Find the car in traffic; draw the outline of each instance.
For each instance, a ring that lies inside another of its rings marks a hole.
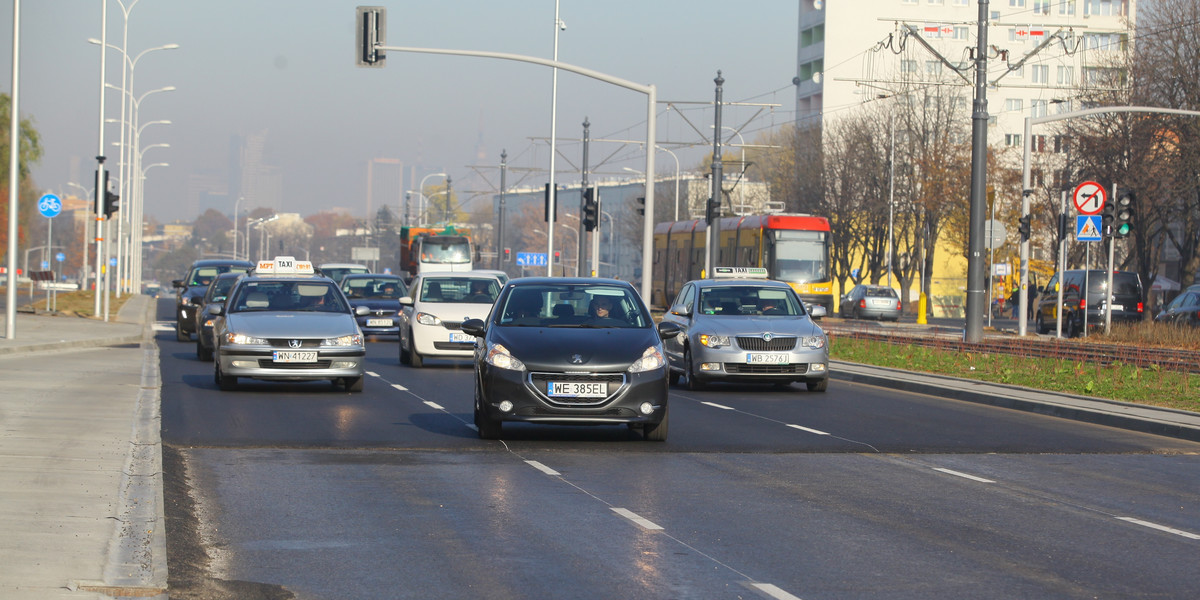
[[[503,289],[487,319],[472,318],[462,323],[462,332],[479,340],[473,345],[474,373],[474,421],[481,439],[497,439],[506,422],[585,425],[625,425],[640,432],[645,440],[666,441],[669,426],[668,373],[660,338],[679,334],[679,327],[668,323],[655,326],[649,311],[636,290],[626,281],[594,278],[537,278],[512,279]]]
[[[366,307],[352,309],[338,286],[329,278],[316,274],[311,264],[288,257],[277,257],[271,261],[260,261],[253,272],[238,280],[224,305],[213,305],[211,312],[218,317],[214,323],[214,381],[221,390],[233,390],[241,377],[269,381],[301,381],[326,380],[343,385],[349,392],[362,392],[364,385],[365,344],[355,318],[369,311]]]
[[[1192,285],[1182,291],[1155,316],[1155,322],[1195,326],[1200,326],[1200,285]]]
[[[664,347],[671,370],[670,379],[673,385],[682,378],[689,389],[696,390],[714,382],[766,382],[788,385],[793,382],[804,382],[809,391],[827,391],[829,355],[827,335],[814,319],[824,315],[825,309],[819,305],[805,306],[788,283],[766,279],[766,269],[746,267],[715,267],[714,278],[686,282],[661,321],[680,328],[680,335],[664,338]]]
[[[857,284],[849,292],[841,297],[839,307],[839,315],[844,318],[865,319],[873,319],[893,321],[898,321],[901,314],[901,303],[898,293],[892,287],[864,284]]]
[[[461,323],[472,318],[481,319],[487,316],[502,287],[495,275],[471,271],[435,273],[419,273],[413,280],[408,295],[401,298],[399,359],[401,364],[422,367],[426,358],[468,358],[472,356],[475,338],[461,330]]]
[[[504,270],[482,269],[477,269],[473,271],[482,274],[495,275],[502,285],[504,284],[511,278]]]
[[[176,319],[176,333],[178,341],[190,341],[191,334],[195,333],[196,314],[203,308],[200,303],[212,280],[222,273],[236,271],[244,273],[254,267],[252,262],[241,260],[217,259],[201,259],[192,263],[186,276],[182,279],[173,281],[172,284],[176,291],[175,315]]]
[[[365,265],[354,263],[323,263],[318,268],[319,272],[333,281],[339,284],[346,275],[353,274],[366,274],[370,273],[370,269]]]
[[[1104,324],[1106,311],[1111,308],[1111,319],[1113,323],[1131,323],[1141,321],[1144,313],[1143,292],[1139,274],[1126,271],[1112,271],[1113,289],[1108,293],[1108,272],[1104,270],[1084,270],[1080,269],[1055,273],[1037,298],[1035,309],[1035,326],[1037,333],[1048,333],[1057,329],[1056,323],[1059,316],[1058,294],[1060,286],[1062,291],[1062,330],[1065,337],[1076,337],[1082,334],[1085,328],[1095,328]]]
[[[218,275],[210,284],[200,302],[194,327],[196,334],[196,353],[198,358],[203,361],[211,361],[213,357],[213,328],[215,317],[212,313],[211,309],[214,305],[223,304],[238,279],[245,274],[237,270]]]
[[[400,311],[401,309],[400,298],[407,295],[407,287],[399,276],[387,274],[348,274],[341,279],[341,288],[353,308],[364,306],[370,310],[366,315],[356,315],[360,329],[366,336],[399,336]]]

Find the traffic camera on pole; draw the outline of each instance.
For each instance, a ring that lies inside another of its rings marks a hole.
[[[1116,201],[1114,227],[1114,236],[1122,238],[1129,236],[1132,231],[1134,212],[1133,206],[1135,198],[1134,191],[1126,189],[1120,192]]]

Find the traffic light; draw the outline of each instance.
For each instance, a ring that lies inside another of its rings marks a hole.
[[[719,216],[720,210],[720,202],[716,198],[710,197],[706,204],[706,222],[711,224]]]
[[[503,248],[503,261],[507,263],[507,262],[511,262],[512,257],[512,253],[510,248]]]
[[[550,208],[550,184],[544,184],[544,221],[549,222],[551,221]],[[557,184],[554,195],[555,203],[554,216],[553,221],[557,222],[557,215],[559,203],[557,197]]]
[[[1113,232],[1115,213],[1115,204],[1110,200],[1104,203],[1101,215],[1101,230],[1103,237],[1107,238],[1112,236]]]
[[[645,215],[645,197],[636,197],[636,201],[638,205],[637,211],[639,215]]]
[[[561,252],[556,250],[553,254],[553,264],[557,265],[562,263],[561,262]]]
[[[1018,229],[1021,241],[1024,242],[1030,239],[1031,235],[1031,215],[1026,215],[1019,218],[1019,222]]]
[[[107,218],[111,218],[112,214],[119,210],[119,195],[107,190],[105,191],[104,208],[104,213]]]
[[[1114,236],[1122,238],[1129,236],[1132,231],[1134,212],[1135,193],[1131,190],[1122,190],[1117,198],[1115,210],[1114,231]]]
[[[382,50],[377,50],[376,45],[384,45],[386,41],[386,8],[379,6],[358,6],[356,10],[356,50],[356,66],[380,68],[384,66],[386,56]]]
[[[595,188],[586,188],[583,194],[583,221],[586,231],[594,231],[598,223],[598,202],[595,198]]]

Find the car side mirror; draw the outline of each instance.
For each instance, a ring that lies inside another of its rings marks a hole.
[[[171,285],[175,288],[182,288],[186,287],[183,280],[173,280]]]
[[[672,306],[669,312],[674,315],[685,317],[690,317],[692,313],[685,304],[677,304]]]
[[[827,314],[826,308],[822,305],[814,305],[809,307],[809,311],[810,317],[814,319],[818,319],[826,316]]]
[[[356,316],[365,316],[371,314],[371,310],[368,306],[360,305],[354,308],[354,312]]]
[[[206,309],[211,315],[216,316],[222,314],[223,310],[223,306],[220,304],[210,304]]]
[[[486,329],[485,322],[481,319],[473,318],[462,321],[461,328],[463,332],[476,337],[484,337]]]
[[[411,306],[414,302],[412,296],[404,296],[399,299],[399,303],[404,306]]]
[[[684,330],[678,324],[664,321],[657,324],[657,329],[659,337],[664,340],[676,336]]]

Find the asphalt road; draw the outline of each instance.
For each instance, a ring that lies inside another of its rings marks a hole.
[[[673,388],[671,437],[666,443],[646,442],[622,427],[562,427],[506,425],[503,441],[480,441],[471,427],[471,386],[467,362],[431,360],[425,370],[399,366],[394,341],[371,341],[366,390],[352,395],[325,383],[285,384],[246,381],[239,391],[221,393],[212,382],[212,365],[196,360],[194,349],[164,330],[158,337],[162,367],[163,440],[183,457],[167,469],[187,469],[200,543],[209,552],[211,578],[258,583],[308,598],[997,598],[1192,597],[1200,582],[1194,559],[1200,549],[1200,444],[834,380],[825,394],[763,386],[726,386],[695,393]],[[162,302],[159,319],[170,319],[171,304]],[[185,517],[168,510],[168,528]]]

